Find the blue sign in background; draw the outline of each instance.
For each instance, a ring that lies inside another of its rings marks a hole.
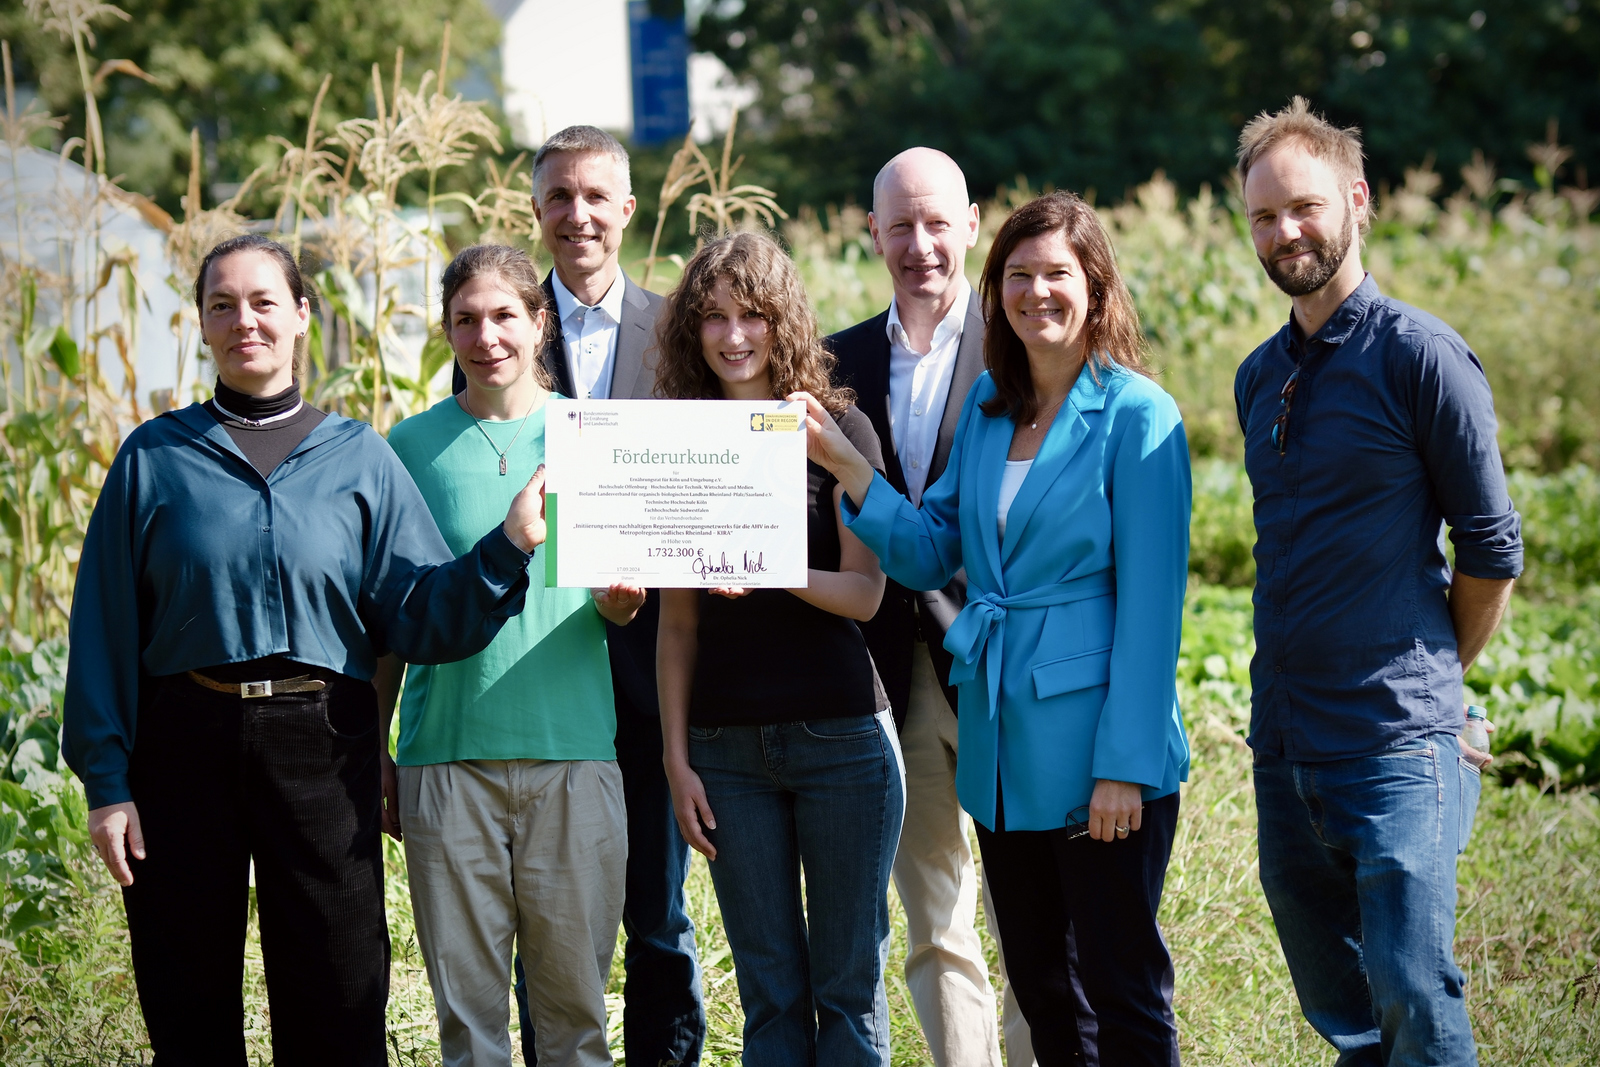
[[[688,78],[689,43],[683,13],[668,17],[653,14],[650,0],[630,0],[629,9],[633,109],[633,142],[641,146],[652,146],[683,138],[690,129]]]

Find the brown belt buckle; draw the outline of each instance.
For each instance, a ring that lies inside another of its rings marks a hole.
[[[273,695],[272,684],[270,680],[239,683],[239,696],[243,699],[257,699],[268,698]]]

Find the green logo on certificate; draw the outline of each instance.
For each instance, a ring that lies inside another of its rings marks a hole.
[[[755,432],[794,432],[799,430],[801,425],[800,415],[791,413],[751,413],[750,418],[750,429]]]

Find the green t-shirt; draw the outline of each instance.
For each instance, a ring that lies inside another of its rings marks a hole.
[[[537,580],[530,585],[524,610],[508,622],[485,650],[466,660],[440,665],[409,665],[401,704],[397,763],[410,766],[476,759],[614,760],[615,711],[604,622],[586,589],[546,588]],[[506,447],[507,473],[501,477],[496,451],[452,396],[395,426],[387,439],[416,482],[451,550],[460,556],[504,518],[512,500],[544,460],[545,408],[532,412],[518,435],[516,422],[483,423],[498,449]],[[543,574],[543,545],[529,564],[532,575]]]

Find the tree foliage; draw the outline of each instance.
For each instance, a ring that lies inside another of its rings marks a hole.
[[[391,75],[397,49],[404,49],[409,75],[437,66],[445,20],[452,22],[453,73],[458,76],[474,66],[496,66],[490,57],[499,37],[499,24],[479,0],[389,0],[383,3],[333,0],[126,0],[119,5],[131,17],[96,19],[94,53],[102,59],[130,60],[149,80],[114,71],[100,83],[99,107],[106,132],[108,173],[124,175],[123,186],[152,196],[171,211],[177,211],[189,168],[190,130],[201,130],[207,183],[235,183],[280,154],[269,138],[304,126],[325,74],[333,78],[321,112],[327,127],[371,113],[373,63],[381,63],[386,78]],[[64,137],[84,133],[84,99],[71,43],[27,16],[22,0],[0,0],[0,35],[14,42],[21,82],[33,84],[51,112],[71,116]]]
[[[909,0],[750,0],[713,6],[696,29],[696,47],[713,52],[762,90],[756,124],[779,154],[766,177],[790,200],[866,200],[875,169],[895,150],[920,143],[943,148],[959,159],[980,196],[1023,173],[1035,182],[1096,190],[1110,202],[1160,168],[1189,192],[1228,173],[1238,129],[1254,112],[1280,107],[1295,93],[1307,95],[1335,121],[1364,129],[1373,181],[1401,183],[1404,169],[1433,153],[1442,172],[1452,174],[1480,148],[1506,172],[1526,177],[1533,170],[1525,146],[1544,139],[1551,119],[1574,150],[1572,173],[1600,162],[1600,0]]]

